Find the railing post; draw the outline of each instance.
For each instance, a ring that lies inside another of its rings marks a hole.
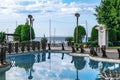
[[[8,53],[11,53],[12,49],[12,43],[8,43]]]
[[[2,47],[1,50],[0,58],[1,64],[4,64],[4,62],[6,59],[6,47]]]
[[[64,44],[62,42],[62,50],[66,50],[64,48]]]
[[[48,43],[48,50],[51,50],[51,45],[52,44]]]
[[[35,42],[32,42],[32,50],[35,51]]]
[[[25,44],[23,43],[21,43],[21,51],[24,52],[25,46]]]
[[[30,50],[30,42],[28,42],[26,43],[27,49],[28,53]]]
[[[77,43],[76,46],[76,51],[79,51],[79,48]]]
[[[15,43],[15,52],[18,53],[18,43]]]
[[[76,52],[75,48],[74,48],[72,44],[72,53]]]

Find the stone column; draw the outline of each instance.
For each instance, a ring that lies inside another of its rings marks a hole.
[[[98,30],[98,44],[100,47],[101,49],[102,47],[103,46],[108,47],[108,30],[105,26],[105,25],[100,24],[96,29]]]

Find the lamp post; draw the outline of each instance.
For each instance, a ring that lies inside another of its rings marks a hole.
[[[78,19],[80,15],[79,13],[75,13],[76,19],[77,19],[76,24],[76,43],[78,43]]]
[[[32,33],[31,27],[33,27],[33,23],[34,19],[32,15],[28,15],[28,17],[30,20],[30,41],[32,41],[32,34],[31,31]]]

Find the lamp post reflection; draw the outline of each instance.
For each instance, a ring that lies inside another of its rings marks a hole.
[[[51,54],[52,53],[48,52],[48,59],[51,59]]]
[[[33,65],[32,60],[33,62],[32,58],[33,60],[32,56],[34,55],[30,55],[30,59],[29,60],[30,66],[29,70],[30,74],[29,73],[28,79],[31,80],[33,78],[32,73],[33,69]]]
[[[62,53],[62,56],[61,58],[63,61],[64,57],[64,53]]]
[[[48,52],[48,58],[50,61],[49,67],[51,71],[51,54],[52,53]]]
[[[29,74],[28,78],[30,80],[33,78],[32,73],[32,68],[30,68],[30,76]]]

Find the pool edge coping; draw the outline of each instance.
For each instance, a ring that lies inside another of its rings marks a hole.
[[[106,58],[98,57],[90,56],[89,54],[79,53],[68,53],[72,56],[81,56],[88,57],[92,60],[97,61],[110,62],[116,63],[120,63],[120,59],[114,59]]]

